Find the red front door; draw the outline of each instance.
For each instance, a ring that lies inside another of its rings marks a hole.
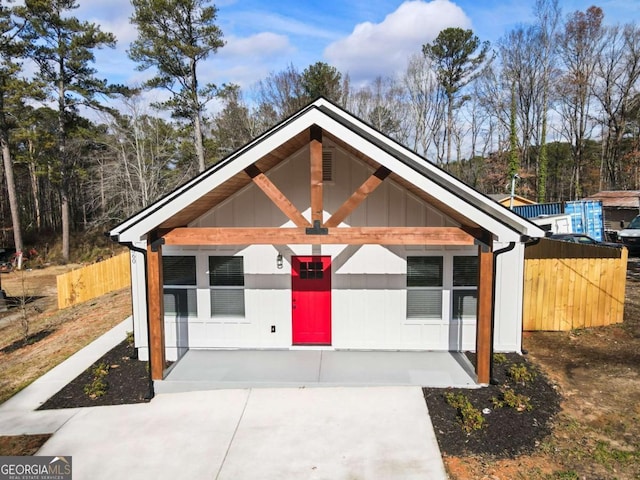
[[[292,341],[294,345],[331,345],[331,258],[327,256],[299,256],[292,258],[292,307],[293,337]]]

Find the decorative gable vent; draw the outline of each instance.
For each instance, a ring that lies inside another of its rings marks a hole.
[[[323,150],[322,155],[322,178],[323,182],[329,182],[333,181],[333,162],[334,152],[331,150]]]

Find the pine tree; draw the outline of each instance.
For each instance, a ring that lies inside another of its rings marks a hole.
[[[157,68],[157,75],[145,84],[148,88],[165,88],[171,92],[172,96],[170,100],[159,104],[159,106],[169,108],[175,117],[189,119],[193,126],[196,153],[200,172],[205,169],[205,157],[203,135],[203,113],[207,103],[215,97],[218,88],[211,83],[201,87],[199,81],[198,68],[202,62],[224,45],[222,32],[216,25],[217,8],[207,0],[131,0],[135,10],[131,20],[138,28],[138,38],[132,44],[129,54],[130,58],[139,63],[139,71],[153,67]]]
[[[93,50],[105,47],[115,47],[116,40],[113,34],[102,32],[98,26],[65,15],[70,11],[78,7],[75,0],[25,0],[27,18],[32,36],[39,38],[33,49],[32,58],[39,67],[38,78],[42,81],[49,96],[56,101],[58,109],[58,129],[57,133],[58,151],[59,184],[61,200],[62,239],[63,243],[62,254],[65,261],[69,261],[70,251],[70,189],[72,184],[73,164],[67,149],[68,124],[77,105],[82,104],[92,107],[99,107],[96,97],[100,94],[114,93],[115,89],[96,77],[96,70],[89,65],[95,60]]]

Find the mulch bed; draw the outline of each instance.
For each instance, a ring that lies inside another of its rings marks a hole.
[[[560,409],[561,397],[557,390],[536,366],[527,361],[525,357],[515,354],[501,355],[507,360],[499,364],[494,363],[494,378],[498,384],[476,389],[447,389],[425,388],[423,390],[435,432],[441,451],[445,454],[451,456],[488,455],[497,458],[512,458],[518,455],[532,453],[551,432],[553,419]],[[445,398],[446,393],[462,393],[480,413],[485,409],[490,409],[481,415],[485,418],[485,427],[467,433],[463,430],[457,409],[448,404]],[[506,405],[500,408],[495,407],[493,398],[502,399],[502,389],[509,387],[516,394],[526,395],[530,399],[531,411],[519,411]],[[535,378],[523,384],[515,382],[508,374],[510,366],[524,364],[528,370],[535,373]]]
[[[127,404],[146,402],[145,397],[148,393],[148,377],[147,363],[135,358],[135,349],[125,339],[67,385],[38,408],[41,410]],[[104,378],[107,386],[105,395],[92,398],[85,392],[85,387],[93,381],[95,368],[101,364],[108,365],[108,372]]]

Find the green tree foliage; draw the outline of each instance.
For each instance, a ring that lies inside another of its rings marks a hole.
[[[172,98],[160,105],[171,110],[176,118],[186,118],[192,123],[199,170],[203,171],[205,167],[205,157],[203,135],[203,114],[206,104],[216,95],[217,87],[211,83],[200,87],[198,69],[202,62],[224,45],[222,32],[216,24],[217,8],[207,0],[131,0],[135,10],[131,20],[138,28],[138,39],[132,43],[129,53],[130,58],[139,63],[139,70],[145,70],[154,66],[157,70],[157,75],[147,82],[146,86],[153,88],[161,87],[171,91]]]
[[[77,8],[76,0],[25,0],[26,14],[31,35],[38,39],[34,46],[32,57],[38,66],[38,77],[43,83],[45,90],[57,104],[58,110],[58,167],[60,174],[61,216],[63,243],[62,253],[64,260],[69,260],[70,244],[70,193],[74,172],[72,159],[67,150],[67,141],[69,125],[73,118],[77,104],[81,104],[98,108],[97,95],[108,94],[116,91],[105,80],[96,78],[96,71],[91,65],[95,60],[93,50],[105,47],[115,47],[116,40],[113,34],[102,32],[97,25],[66,16],[69,11]]]
[[[223,108],[216,116],[214,120],[214,129],[217,142],[218,153],[219,157],[223,157],[236,150],[250,141],[258,133],[254,127],[248,106],[242,100],[240,96],[240,88],[236,85],[228,85],[220,94],[223,104]]]
[[[302,73],[292,64],[280,72],[272,72],[265,79],[260,81],[257,86],[257,95],[259,103],[258,113],[262,118],[261,124],[269,126],[295,113],[319,96],[323,96],[339,104],[344,105],[342,82],[342,74],[334,67],[322,62],[316,62],[305,69]]]
[[[461,106],[465,99],[461,97],[461,92],[464,87],[480,75],[489,62],[489,42],[480,42],[479,38],[472,31],[454,27],[443,29],[432,43],[423,45],[423,54],[433,61],[438,79],[447,99],[447,153],[446,160],[448,164],[451,159],[451,135],[453,128],[453,119],[454,111]]]
[[[57,112],[45,107],[37,109],[27,107],[21,111],[17,120],[19,127],[13,132],[12,140],[15,162],[17,167],[27,171],[25,177],[29,179],[27,185],[23,184],[18,190],[20,205],[36,232],[58,229],[59,216],[53,216],[54,208],[59,210],[59,203],[56,196],[49,194],[54,191],[51,187],[51,175],[58,170],[54,168],[56,163],[51,161],[57,157]]]
[[[323,96],[339,104],[342,99],[342,89],[341,85],[342,75],[336,68],[322,62],[317,62],[305,69],[302,73],[302,85],[308,101],[311,101],[320,96]]]

